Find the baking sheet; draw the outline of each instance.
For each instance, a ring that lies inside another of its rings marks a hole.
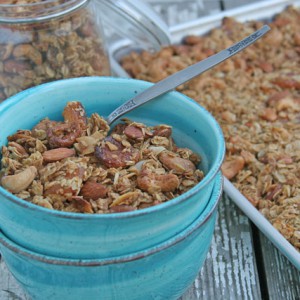
[[[268,20],[281,11],[289,5],[300,7],[300,0],[268,0],[221,12],[212,16],[203,17],[193,21],[170,27],[172,43],[180,43],[183,37],[193,34],[198,35],[203,35],[213,28],[220,26],[221,22],[224,17],[233,17],[242,23],[251,20]],[[249,218],[265,235],[290,261],[300,271],[300,254],[270,223],[234,186],[230,181],[224,178],[224,191],[230,198]],[[113,73],[120,77],[130,77],[118,63],[121,57],[134,50],[139,50],[138,45],[135,45],[129,40],[124,39],[116,42],[110,46],[110,51]]]

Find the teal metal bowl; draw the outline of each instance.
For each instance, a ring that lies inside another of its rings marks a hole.
[[[31,299],[62,300],[103,299],[107,300],[114,299],[123,300],[146,299],[178,299],[192,283],[195,279],[206,258],[212,239],[217,213],[217,205],[222,192],[222,176],[220,172],[216,177],[212,194],[203,212],[184,230],[173,237],[153,247],[126,255],[104,259],[87,260],[83,259],[67,259],[42,255],[28,250],[9,240],[4,234],[0,232],[0,250],[9,269]]]
[[[116,214],[96,215],[69,213],[47,209],[22,200],[0,187],[0,228],[4,235],[18,244],[34,251],[52,256],[71,258],[105,258],[114,256],[123,255],[148,248],[164,241],[177,234],[193,223],[206,206],[210,198],[216,176],[224,157],[225,149],[224,139],[220,127],[211,114],[191,99],[177,92],[170,92],[129,113],[126,117],[151,125],[163,123],[173,126],[174,137],[177,144],[191,148],[202,156],[200,168],[204,170],[205,176],[202,181],[186,193],[168,202],[152,207],[136,211]],[[62,119],[62,111],[67,102],[71,100],[80,100],[86,109],[88,115],[96,111],[101,115],[106,116],[118,106],[138,93],[151,85],[151,83],[136,80],[107,77],[87,77],[57,81],[41,85],[22,92],[14,96],[0,104],[0,146],[7,144],[7,137],[19,129],[30,129],[43,118],[47,117],[58,120]]]

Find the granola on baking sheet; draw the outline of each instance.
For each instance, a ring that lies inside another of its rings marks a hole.
[[[300,11],[293,7],[288,7],[270,22],[271,30],[266,36],[235,56],[202,75],[180,86],[178,90],[193,98],[210,111],[219,122],[224,132],[227,147],[226,158],[222,167],[223,172],[246,197],[285,237],[299,252],[300,248],[300,21]],[[224,18],[221,27],[212,30],[205,36],[187,36],[181,44],[166,47],[157,53],[132,53],[122,59],[122,65],[132,77],[156,82],[171,74],[211,55],[231,45],[262,26],[262,22],[256,21],[241,23],[232,18]]]
[[[150,126],[125,119],[111,130],[104,118],[96,113],[87,118],[84,107],[77,101],[69,101],[65,107],[63,113],[64,121],[54,121],[47,118],[42,120],[30,130],[19,130],[8,137],[8,145],[2,147],[2,153],[0,177],[2,186],[17,196],[25,200],[47,208],[71,212],[92,213],[107,213],[131,211],[157,205],[172,199],[184,193],[202,180],[204,173],[196,167],[200,161],[200,157],[188,148],[181,148],[176,145],[172,136],[172,127],[164,124]]]

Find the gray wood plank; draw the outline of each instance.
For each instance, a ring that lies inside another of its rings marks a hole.
[[[20,288],[18,284],[13,277],[8,271],[2,257],[0,257],[0,299],[3,300],[27,300],[24,293],[23,292]]]
[[[248,218],[225,196],[221,201],[218,210],[219,214],[211,247],[204,265],[194,283],[180,300],[218,299],[261,299],[261,295],[255,257],[253,250],[250,224]]]
[[[269,299],[272,300],[282,299],[289,300],[300,300],[300,271],[298,271],[294,265],[290,263],[288,259],[282,254],[278,250],[262,233],[259,233],[260,243],[261,243],[263,266],[266,276],[266,282],[267,288],[269,295]]]
[[[254,2],[266,1],[264,0],[222,0],[223,6],[223,7],[225,10],[234,8],[249,4],[256,3]],[[272,0],[268,0],[270,1]]]

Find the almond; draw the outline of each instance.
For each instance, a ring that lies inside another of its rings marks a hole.
[[[91,204],[86,200],[81,197],[77,196],[73,196],[72,199],[75,207],[83,213],[93,213],[93,210]]]
[[[108,191],[107,187],[100,183],[94,182],[92,181],[88,181],[84,183],[81,189],[80,194],[82,196],[86,199],[90,199],[97,200],[97,199],[106,197]]]
[[[224,176],[229,180],[233,178],[243,169],[245,165],[245,161],[243,157],[241,156],[239,156],[234,159],[230,161],[225,161],[222,166],[221,169]]]
[[[42,154],[45,163],[46,162],[54,162],[62,160],[62,159],[70,157],[75,156],[75,151],[74,149],[66,148],[55,148],[57,149],[53,149],[46,151]]]

